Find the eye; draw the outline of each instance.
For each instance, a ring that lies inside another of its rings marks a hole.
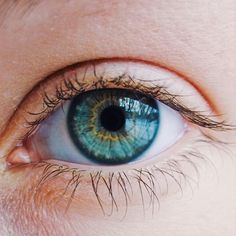
[[[160,160],[160,153],[169,153],[168,149],[183,136],[185,131],[192,134],[201,127],[217,130],[222,130],[226,128],[224,123],[211,119],[212,111],[204,98],[199,95],[198,91],[182,78],[176,74],[163,68],[142,63],[126,61],[122,62],[111,61],[111,62],[102,61],[88,62],[71,66],[48,77],[35,87],[25,98],[12,118],[2,136],[2,141],[0,145],[1,155],[6,155],[8,164],[20,163],[37,162],[44,160],[52,160],[94,166],[139,163],[148,160]]]
[[[94,209],[93,196],[104,215],[111,215],[116,204],[116,199],[124,207],[126,215],[128,204],[140,202],[144,206],[147,199],[154,212],[155,201],[159,206],[159,196],[171,191],[176,193],[176,187],[182,189],[182,185],[189,174],[191,179],[198,175],[197,162],[205,160],[198,148],[208,142],[216,142],[205,132],[206,128],[213,130],[224,130],[229,127],[223,122],[211,119],[213,112],[206,101],[193,86],[180,76],[166,69],[148,64],[126,61],[98,61],[93,63],[89,62],[78,64],[57,72],[46,78],[29,93],[19,106],[2,135],[0,142],[0,156],[5,156],[10,170],[23,172],[34,186],[36,182],[36,194],[43,194],[33,199],[44,199],[45,193],[55,191],[50,199],[50,206],[57,199],[66,204],[65,209],[69,208],[73,200],[75,208],[79,206]]]
[[[81,164],[108,164],[112,165],[144,160],[155,157],[161,152],[177,141],[184,131],[185,123],[181,116],[175,111],[148,95],[128,89],[101,89],[84,92],[75,97],[72,101],[67,102],[46,120],[41,125],[37,132],[28,142],[29,149],[31,149],[31,153],[39,155],[41,159],[54,159]]]

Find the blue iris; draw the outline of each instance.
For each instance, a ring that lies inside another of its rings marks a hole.
[[[94,162],[112,165],[126,163],[137,158],[146,151],[156,137],[160,122],[159,115],[159,109],[156,100],[142,93],[124,89],[101,89],[85,92],[80,94],[74,98],[70,105],[67,118],[67,124],[69,133],[75,145],[81,153]]]

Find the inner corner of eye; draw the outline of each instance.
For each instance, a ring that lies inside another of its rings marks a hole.
[[[8,165],[12,166],[19,164],[27,164],[32,162],[33,161],[31,156],[30,155],[29,151],[24,147],[22,146],[16,146],[13,151],[11,151],[9,155],[7,157],[7,161]]]

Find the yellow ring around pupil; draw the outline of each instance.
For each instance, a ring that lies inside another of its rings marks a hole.
[[[99,163],[114,164],[119,164],[128,162],[136,158],[146,150],[151,144],[157,133],[159,125],[159,111],[158,106],[155,100],[143,94],[129,90],[121,89],[104,89],[100,90],[95,90],[86,92],[79,95],[72,101],[68,116],[68,126],[71,137],[79,151],[84,154],[88,158]]]

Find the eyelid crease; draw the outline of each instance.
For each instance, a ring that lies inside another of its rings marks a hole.
[[[186,118],[192,122],[200,126],[218,130],[224,130],[230,128],[223,122],[219,121],[215,121],[197,111],[192,110],[180,103],[178,99],[180,96],[168,92],[164,85],[158,85],[159,82],[152,80],[143,80],[135,77],[134,75],[124,72],[114,76],[106,75],[106,70],[102,71],[102,74],[98,73],[100,66],[104,64],[113,64],[109,62],[95,61],[97,62],[84,62],[80,67],[72,66],[65,70],[59,71],[44,80],[24,99],[15,115],[20,112],[25,113],[24,118],[22,113],[21,116],[21,121],[14,119],[14,115],[2,136],[4,137],[0,141],[0,156],[2,156],[15,145],[22,142],[26,138],[31,135],[40,123],[45,119],[59,106],[61,101],[68,100],[77,95],[78,93],[89,90],[103,88],[127,88],[136,90],[150,95],[179,112]],[[14,137],[10,137],[12,126],[18,126],[22,133],[22,135],[17,135]],[[35,100],[41,100],[42,102],[40,111],[35,111],[37,104],[35,104]],[[85,69],[83,74],[78,72],[83,68]],[[125,64],[138,64],[131,61]],[[4,151],[4,142],[8,145]],[[124,66],[125,62],[122,63],[117,63]],[[90,77],[88,76],[88,72],[90,73]],[[12,139],[16,139],[13,143]]]

